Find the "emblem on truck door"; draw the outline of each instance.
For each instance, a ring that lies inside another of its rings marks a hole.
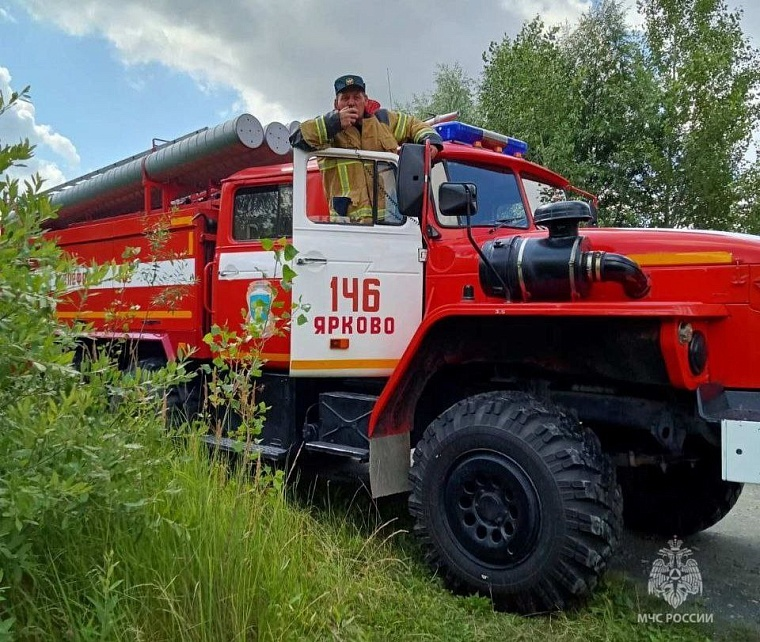
[[[270,337],[274,332],[275,317],[271,313],[272,302],[275,295],[269,282],[262,280],[258,281],[252,281],[247,288],[246,296],[248,313],[247,321],[253,325],[259,333],[259,337],[264,338]]]

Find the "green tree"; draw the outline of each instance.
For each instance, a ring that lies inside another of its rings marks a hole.
[[[606,0],[583,16],[575,29],[562,32],[559,28],[547,29],[538,18],[525,25],[513,42],[507,38],[499,45],[492,43],[487,55],[481,94],[481,105],[488,127],[525,139],[530,146],[529,158],[565,175],[579,186],[599,194],[602,221],[628,225],[636,222],[638,189],[647,171],[645,143],[640,134],[652,116],[651,83],[637,42],[625,23],[625,14],[619,2]]]
[[[438,64],[434,79],[435,85],[433,92],[414,95],[411,102],[401,108],[412,113],[422,119],[453,112],[459,112],[458,120],[474,124],[478,124],[480,120],[476,104],[476,82],[464,71],[458,62],[450,66],[443,64]]]
[[[649,224],[668,227],[683,226],[723,229],[746,229],[753,224],[738,215],[754,211],[751,207],[741,207],[742,189],[743,159],[758,119],[758,108],[753,99],[760,85],[760,63],[756,51],[749,46],[740,29],[740,12],[729,12],[723,0],[641,0],[638,7],[645,19],[645,49],[657,89],[659,115],[654,128],[648,132],[653,151],[650,171],[644,186],[651,203]]]
[[[641,215],[650,205],[644,197],[643,188],[650,174],[650,144],[644,132],[650,131],[657,116],[655,88],[638,41],[626,24],[624,10],[618,0],[605,0],[581,17],[577,27],[562,41],[561,48],[571,68],[572,109],[576,112],[577,128],[572,132],[574,165],[567,170],[573,181],[600,196],[600,218],[604,224],[628,225],[641,223]]]
[[[760,235],[760,162],[755,161],[744,167],[739,178],[735,181],[736,199],[731,206],[730,220],[735,224],[736,228],[744,232]]]
[[[572,68],[559,43],[560,30],[556,27],[547,29],[539,17],[524,25],[514,40],[507,37],[500,43],[492,42],[484,57],[484,67],[479,98],[479,105],[484,124],[487,128],[525,140],[529,145],[528,158],[562,173],[571,174],[575,166],[573,137],[579,126],[577,109],[574,103],[571,84]]]
[[[757,91],[760,86],[760,61],[741,33],[738,12],[729,12],[723,0],[642,0],[638,6],[645,19],[645,30],[637,35],[626,25],[624,12],[618,0],[605,0],[585,14],[573,29],[546,28],[539,17],[525,24],[516,38],[492,44],[484,55],[484,69],[478,103],[485,126],[526,140],[530,144],[529,158],[563,174],[579,186],[600,195],[602,222],[615,225],[676,226],[748,230],[760,229],[760,204],[757,189],[759,170],[744,160],[752,132],[758,125]]]

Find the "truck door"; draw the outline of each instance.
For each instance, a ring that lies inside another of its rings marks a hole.
[[[295,376],[386,376],[391,373],[421,321],[423,302],[423,272],[421,231],[417,220],[403,218],[396,213],[395,188],[396,155],[377,152],[360,152],[366,169],[374,178],[373,192],[385,205],[385,216],[371,224],[356,224],[330,221],[319,175],[312,155],[294,149],[293,244],[299,252],[293,266],[297,273],[293,283],[293,301],[308,307],[306,324],[292,323],[290,373]],[[320,157],[358,160],[359,151],[330,149],[319,153]]]
[[[263,240],[289,237],[292,232],[292,185],[288,174],[275,180],[270,176],[244,182],[229,182],[223,186],[222,205],[217,236],[217,258],[214,264],[212,295],[212,324],[238,331],[255,311],[251,309],[251,301],[265,294],[269,300],[276,299],[283,304],[278,310],[287,310],[290,302],[289,294],[281,289],[280,282],[282,270],[273,251],[264,248]],[[271,336],[271,328],[262,327],[265,336],[270,336],[266,343],[263,355],[271,368],[284,369],[288,366],[288,338],[283,336]]]

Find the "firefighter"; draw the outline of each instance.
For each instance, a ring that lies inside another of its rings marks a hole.
[[[334,84],[335,92],[334,109],[326,114],[303,122],[290,138],[291,145],[300,149],[314,151],[330,147],[362,150],[396,152],[401,144],[408,142],[419,143],[431,140],[433,159],[442,145],[441,137],[430,127],[411,115],[381,108],[379,103],[368,98],[364,81],[360,76],[348,74],[337,78]],[[367,224],[372,224],[372,201],[374,176],[370,164],[348,159],[322,158],[320,162],[325,190],[330,208],[331,221]],[[378,206],[377,220],[381,222],[385,219],[385,193],[381,190]]]

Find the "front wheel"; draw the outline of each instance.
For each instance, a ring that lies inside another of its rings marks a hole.
[[[465,399],[447,410],[429,426],[415,451],[410,477],[412,490],[408,504],[429,562],[451,588],[461,592],[476,592],[491,597],[497,606],[524,614],[565,608],[591,593],[612,554],[620,536],[622,503],[613,468],[601,449],[594,433],[584,429],[556,408],[548,407],[525,393],[491,392]]]

